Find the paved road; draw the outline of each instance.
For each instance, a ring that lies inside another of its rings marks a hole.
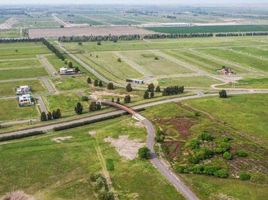
[[[38,103],[39,109],[40,107],[40,112],[43,112],[48,113],[48,111],[44,102],[41,96],[37,96],[36,98]]]

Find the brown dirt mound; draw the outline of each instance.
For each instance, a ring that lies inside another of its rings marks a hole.
[[[34,200],[36,199],[26,194],[22,191],[16,191],[14,192],[8,193],[8,194],[4,196],[1,200]]]

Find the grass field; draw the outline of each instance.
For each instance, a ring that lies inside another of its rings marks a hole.
[[[31,81],[21,81],[11,82],[1,83],[0,86],[0,96],[14,96],[16,95],[15,88],[19,86],[27,85],[31,87],[31,91],[34,93],[40,93],[45,91],[45,90],[44,86],[40,83],[41,82],[37,80],[33,80]]]
[[[17,38],[21,37],[20,32],[18,29],[14,29],[10,30],[1,30],[0,33],[0,38]]]
[[[35,106],[29,107],[19,107],[16,99],[10,99],[6,100],[0,99],[0,108],[1,106],[0,113],[0,121],[7,121],[33,119],[37,117],[39,115]]]
[[[66,94],[62,94],[50,96],[47,97],[47,102],[48,110],[53,111],[51,110],[61,109],[62,115],[65,116],[74,115],[75,113],[74,109],[77,103],[80,102],[81,102],[84,108],[84,112],[87,112],[88,110],[89,104],[86,102],[82,102],[80,97],[73,93],[70,93]]]
[[[210,33],[229,32],[253,32],[264,31],[268,31],[268,25],[227,25],[223,26],[203,26],[183,27],[150,27],[146,29],[148,29],[156,32],[167,33],[176,34],[176,33],[180,34],[191,33]]]
[[[147,200],[155,199],[164,200],[184,199],[174,188],[170,186],[167,182],[156,170],[149,162],[136,159],[132,161],[127,160],[117,154],[114,148],[109,144],[104,142],[103,139],[108,136],[116,137],[127,134],[132,139],[139,139],[143,140],[146,138],[145,129],[135,126],[133,121],[127,117],[123,117],[119,120],[113,120],[88,126],[50,134],[32,139],[28,139],[13,143],[0,146],[0,164],[0,169],[2,176],[0,182],[0,196],[12,190],[22,190],[29,194],[33,195],[37,198],[54,199],[96,199],[93,185],[89,179],[91,174],[101,172],[102,168],[102,161],[97,156],[97,150],[102,154],[104,161],[108,159],[112,159],[114,164],[114,171],[109,172],[113,186],[120,199],[129,200],[136,198]],[[72,136],[73,138],[60,143],[52,141],[54,137]],[[89,131],[97,131],[96,138],[89,136]]]
[[[75,77],[63,77],[58,79],[54,79],[53,81],[56,87],[61,90],[70,90],[81,89],[85,89],[89,88],[88,84],[87,83],[87,78],[85,77],[77,77],[73,76]]]
[[[17,69],[5,70],[1,70],[0,76],[0,80],[14,79],[25,78],[31,78],[36,77],[47,76],[47,71],[43,68],[36,68],[30,69],[32,68],[29,68],[25,69]]]
[[[36,59],[30,59],[14,60],[11,59],[7,60],[0,60],[0,69],[3,68],[14,68],[27,67],[31,68],[32,67],[38,67],[36,66],[40,67],[41,66],[40,62]]]
[[[221,83],[221,82],[214,79],[213,79],[206,77],[182,77],[178,78],[173,78],[161,79],[158,81],[159,85],[163,87],[167,87],[171,85],[177,85],[187,87],[198,87],[202,88],[203,87],[207,88],[211,86],[210,85],[214,84]]]
[[[267,89],[268,87],[268,78],[245,78],[247,79],[239,80],[236,84],[232,85],[234,84],[227,84],[219,87],[232,88],[230,87],[243,88],[250,88]]]

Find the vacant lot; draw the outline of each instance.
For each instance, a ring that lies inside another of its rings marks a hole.
[[[0,102],[0,108],[1,106],[0,113],[0,121],[10,121],[21,120],[32,119],[37,118],[38,114],[37,110],[35,106],[29,107],[19,107],[16,99],[11,99],[5,100],[1,99]]]
[[[14,59],[0,60],[0,70],[4,68],[21,68],[19,67],[26,68],[39,67],[41,66],[40,62],[36,59],[32,58],[34,59],[24,58],[26,59],[22,59],[18,60]]]
[[[44,86],[40,83],[41,82],[37,80],[33,80],[31,81],[19,81],[11,82],[1,83],[0,86],[0,96],[15,96],[16,94],[16,87],[20,86],[27,85],[31,87],[31,91],[34,93],[40,93],[45,91],[45,90]]]
[[[25,78],[31,78],[36,77],[47,76],[47,71],[43,68],[38,68],[30,69],[32,68],[29,68],[25,69],[17,69],[5,70],[1,70],[0,76],[0,80],[14,79]]]

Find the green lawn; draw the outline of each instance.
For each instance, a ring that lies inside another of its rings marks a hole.
[[[125,62],[124,61],[118,62],[118,58],[115,54],[108,52],[99,52],[89,55],[91,54],[84,54],[80,56],[85,62],[90,64],[90,66],[92,66],[98,71],[111,80],[117,81],[121,80],[125,81],[125,79],[130,78],[138,78],[142,76],[139,72],[134,69]]]
[[[147,71],[154,75],[167,75],[176,74],[187,73],[191,73],[191,71],[185,68],[184,67],[170,61],[163,57],[159,56],[153,52],[149,51],[150,52],[142,51],[126,51],[128,52],[123,52],[123,54],[136,63],[141,66]]]
[[[11,82],[1,83],[0,86],[0,96],[15,96],[16,94],[15,89],[16,91],[16,87],[26,85],[30,86],[33,93],[40,93],[45,91],[46,90],[43,85],[42,85],[40,81],[36,80],[31,80],[29,81],[21,81]]]
[[[39,67],[41,68],[35,68],[31,69],[31,68],[24,69],[20,69],[2,70],[0,72],[0,80],[16,79],[25,78],[31,78],[36,77],[47,76],[47,71],[43,68]]]
[[[35,106],[27,107],[19,107],[16,99],[11,99],[5,100],[1,99],[0,102],[0,121],[11,121],[20,120],[33,119],[38,117],[39,116],[37,110]]]
[[[197,76],[199,77],[186,77],[174,78],[160,79],[158,82],[160,86],[164,87],[176,85],[178,86],[191,87],[210,87],[210,85],[214,84],[221,83],[221,82],[211,78],[207,77],[201,77]]]
[[[84,108],[84,112],[87,112],[88,110],[88,106],[89,106],[87,102],[82,102],[80,97],[73,93],[70,93],[66,94],[62,94],[50,96],[47,97],[47,104],[50,111],[58,109],[58,108],[61,109],[63,116],[75,115],[75,113],[74,109],[77,103],[80,102],[83,104]]]
[[[38,60],[36,59],[27,59],[23,60],[9,60],[1,61],[0,59],[0,69],[3,68],[14,68],[27,67],[31,68],[32,67],[38,67],[42,66]]]
[[[240,88],[252,88],[263,89],[267,89],[268,87],[268,78],[248,78],[240,80],[239,79],[238,83],[237,83],[234,85],[235,87]],[[232,84],[226,84],[228,85],[224,85],[224,87],[229,88],[234,86]],[[223,87],[222,85],[221,87]]]
[[[84,77],[80,77],[74,76],[72,77],[65,77],[54,79],[53,81],[56,87],[61,90],[65,90],[82,89],[89,88],[88,84],[87,83],[87,78],[83,76]]]
[[[218,49],[220,48],[215,49],[211,48],[212,49],[200,49],[201,52],[207,53],[216,57],[218,57],[222,59],[237,63],[242,66],[247,67],[249,67],[259,69],[264,71],[268,71],[268,61],[266,60],[261,60],[257,58],[249,57],[251,56],[244,55],[231,51],[227,49]]]
[[[156,199],[161,200],[165,200],[184,199],[155,169],[150,162],[137,159],[130,161],[121,157],[111,145],[103,140],[107,136],[117,137],[120,135],[129,135],[129,139],[140,139],[144,141],[146,137],[145,129],[135,126],[134,121],[128,117],[121,118],[92,125],[51,134],[44,136],[21,140],[17,142],[6,144],[0,146],[0,170],[1,174],[0,185],[0,196],[10,191],[17,190],[22,190],[38,198],[47,199],[86,199],[90,200],[96,199],[94,189],[89,179],[91,174],[101,172],[101,161],[97,156],[96,148],[99,148],[104,160],[112,159],[114,164],[114,171],[109,171],[113,186],[120,199],[125,200],[139,199],[146,200]],[[53,138],[71,136],[74,138],[58,143],[52,141]],[[97,131],[96,138],[89,136],[89,131]]]

